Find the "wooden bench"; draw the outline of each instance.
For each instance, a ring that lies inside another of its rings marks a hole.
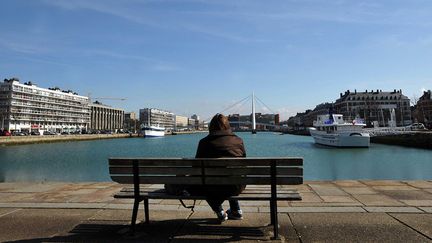
[[[297,185],[303,183],[303,158],[294,158],[283,157],[279,158],[227,158],[209,159],[157,158],[109,158],[109,169],[112,180],[122,184],[133,184],[133,188],[129,187],[124,188],[118,193],[114,195],[115,198],[134,199],[134,203],[130,230],[134,233],[139,203],[144,200],[145,223],[149,223],[149,199],[179,199],[206,200],[205,196],[175,195],[168,194],[162,189],[155,190],[148,187],[140,188],[140,184],[177,184],[200,185],[222,185],[231,184],[254,185],[265,185],[269,187],[257,186],[251,189],[246,188],[244,192],[237,196],[233,196],[226,199],[248,200],[252,201],[265,200],[270,201],[270,208],[271,224],[274,230],[274,238],[278,240],[278,228],[277,201],[284,200],[301,200],[301,197],[297,191],[278,185]]]

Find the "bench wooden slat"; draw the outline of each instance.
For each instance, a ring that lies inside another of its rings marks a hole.
[[[139,176],[140,184],[187,184],[185,185],[192,184],[202,184],[202,180],[201,177],[195,177],[191,176],[187,177],[171,176]],[[133,182],[133,176],[111,176],[112,180],[119,183],[124,184],[132,184]]]
[[[208,198],[204,196],[182,196],[170,195],[162,193],[161,194],[143,195],[141,195],[142,198],[155,199],[172,199],[193,200],[205,200]],[[270,200],[271,196],[271,194],[256,194],[252,196],[248,194],[245,195],[241,194],[238,196],[234,196],[227,198],[227,200],[232,199],[234,199],[246,201],[252,201],[259,200],[266,201]],[[275,200],[282,201],[298,201],[302,200],[300,194],[293,193],[291,194],[286,194],[278,195],[277,199]],[[135,197],[132,195],[128,195],[130,194],[124,195],[119,194],[114,196],[114,198],[123,199],[132,199]]]
[[[143,198],[156,199],[172,199],[193,200],[205,200],[208,198],[205,196],[194,196],[176,195],[172,195],[161,192],[146,192],[139,195]],[[226,199],[250,200],[268,200],[272,197],[270,193],[246,194],[243,193],[237,196],[232,196]],[[300,194],[296,192],[291,193],[284,193],[278,194],[277,201],[289,200],[301,200]],[[116,198],[130,199],[134,198],[134,194],[129,192],[127,193],[121,192],[113,196]]]
[[[267,185],[271,183],[271,179],[268,175],[268,177],[256,177],[250,176],[252,177],[206,177],[205,180],[205,184],[212,185],[238,184],[245,185]],[[293,185],[302,184],[303,182],[303,177],[299,176],[295,177],[277,177],[276,179],[276,183],[280,185]]]
[[[195,167],[175,166],[177,167],[139,167],[139,174],[145,174],[174,175],[201,175],[202,171],[201,172],[201,168]],[[115,175],[124,174],[133,174],[133,168],[131,167],[111,167],[109,168],[110,174],[117,174]]]
[[[209,176],[226,175],[270,175],[270,167],[247,167],[235,168],[230,167],[226,168],[206,168],[205,170],[205,174]],[[303,175],[303,168],[299,167],[278,167],[277,170],[277,175],[288,175],[299,176]]]
[[[266,185],[270,184],[271,178],[268,176],[256,176],[240,177],[216,176],[214,177],[208,176],[203,179],[205,180],[204,184],[211,185],[227,185],[231,184],[248,185]],[[202,177],[189,176],[185,177],[177,176],[139,176],[140,184],[187,184],[185,185],[194,184],[203,184],[203,180]],[[282,185],[295,185],[303,183],[303,177],[299,176],[294,177],[277,177],[276,183]],[[113,181],[124,184],[129,184],[133,183],[133,176],[120,176],[113,175],[111,177]]]
[[[243,194],[253,194],[270,193],[270,188],[267,190],[262,190],[250,189],[246,188],[242,193]],[[287,194],[298,193],[296,189],[283,188],[279,188],[277,191],[278,195],[281,194]],[[140,188],[140,192],[141,194],[146,193],[161,191],[166,191],[161,187],[160,189],[150,188]],[[134,191],[134,188],[126,187],[120,191],[120,193],[129,194],[133,195]]]
[[[201,166],[201,161],[197,160],[190,159],[174,158],[110,158],[109,161],[109,166],[131,166],[132,162],[132,161],[137,160],[139,166],[152,166],[150,165],[158,166],[162,165],[167,166]]]
[[[137,160],[140,166],[155,165],[178,166],[184,165],[199,166],[203,163],[207,166],[218,166],[241,165],[245,165],[245,160],[247,165],[252,165],[256,166],[261,165],[270,165],[271,161],[275,161],[277,165],[284,166],[303,166],[303,158],[255,158],[247,157],[249,158],[229,158],[207,159],[200,158],[198,159],[192,158],[188,159],[178,158],[109,158],[109,166],[115,166],[130,165],[132,161]]]
[[[275,162],[277,166],[302,166],[303,164],[303,159],[301,158],[240,158],[222,158],[218,159],[202,159],[206,167],[213,166],[244,166],[245,164],[249,166],[269,166],[273,161]]]
[[[270,167],[239,167],[235,168],[229,167],[227,168],[205,168],[204,174],[209,176],[222,175],[270,175]],[[202,173],[201,168],[195,167],[175,166],[177,167],[139,167],[139,174],[144,175],[142,174],[168,175],[201,175]],[[303,175],[303,168],[299,167],[278,167],[277,171],[277,175]],[[109,170],[110,174],[117,174],[115,175],[124,174],[132,174],[133,170],[132,167],[110,167]]]

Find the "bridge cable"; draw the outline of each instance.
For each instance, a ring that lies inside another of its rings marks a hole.
[[[230,114],[231,113],[233,114],[237,113],[241,113],[241,111],[246,104],[250,105],[248,104],[251,104],[249,102],[251,99],[251,95],[250,97],[240,104],[236,106],[236,109],[231,110]]]
[[[251,95],[250,95],[246,97],[230,106],[226,108],[220,112],[217,113],[222,113],[230,109],[239,104],[243,102],[251,97]],[[209,121],[211,120],[213,116],[210,117],[204,120],[205,121]]]
[[[278,114],[277,113],[273,111],[273,110],[268,107],[270,106],[268,106],[260,99],[256,96],[254,97],[266,108],[271,112],[274,114]]]

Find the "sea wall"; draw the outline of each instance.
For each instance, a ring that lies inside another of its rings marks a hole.
[[[392,145],[396,145],[410,147],[429,149],[432,149],[432,133],[430,132],[418,132],[420,133],[400,134],[395,135],[377,136],[371,137],[371,141],[372,143],[376,143]]]
[[[106,139],[121,138],[135,137],[138,135],[130,134],[84,134],[80,135],[55,135],[33,136],[0,136],[0,145],[10,145],[25,144],[38,143],[61,142],[71,141],[90,140]]]

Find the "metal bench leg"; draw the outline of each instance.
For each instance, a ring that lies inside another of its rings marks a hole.
[[[146,198],[144,199],[144,203],[145,219],[145,223],[148,224],[149,224],[149,202],[148,198]]]
[[[276,200],[272,200],[271,203],[271,213],[272,223],[274,231],[274,237],[273,235],[272,240],[279,240],[278,227],[279,227],[278,223],[277,208],[277,202]]]
[[[274,216],[273,210],[274,212],[274,206],[271,200],[270,201],[270,215],[271,221],[270,225],[274,225],[275,221]]]
[[[134,203],[132,215],[131,226],[131,231],[133,235],[135,232],[135,228],[137,216],[139,204],[139,200],[135,198]]]

